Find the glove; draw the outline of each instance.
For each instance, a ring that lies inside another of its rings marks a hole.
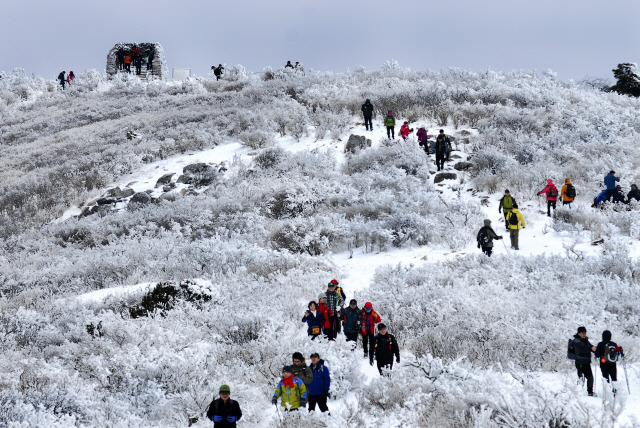
[[[306,399],[302,398],[300,400],[300,407],[306,407],[307,401]]]
[[[325,391],[326,398],[330,399],[331,397],[330,391]]]
[[[502,240],[503,238],[503,236],[498,236],[498,240]]]
[[[222,422],[222,416],[216,415],[213,417],[213,421],[216,422]]]
[[[232,423],[236,422],[237,421],[237,417],[235,416],[228,416],[227,418],[227,422]]]
[[[275,395],[272,399],[272,403],[273,405],[277,405],[277,398]]]
[[[481,246],[478,242],[477,247],[478,248],[482,247]]]
[[[374,363],[373,360],[370,360],[370,364],[372,367]]]
[[[501,213],[501,210],[499,208],[499,213]]]
[[[400,364],[398,363],[400,363],[400,359],[398,356],[396,359],[396,363]]]

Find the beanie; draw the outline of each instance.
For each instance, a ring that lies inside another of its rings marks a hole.
[[[356,299],[351,299],[349,304],[351,304],[349,305],[353,304],[357,305],[357,303]]]
[[[230,387],[227,385],[221,385],[219,391],[220,392],[229,392],[230,394]]]
[[[378,326],[378,331],[380,331],[387,328],[385,324],[383,323],[379,323]]]
[[[291,366],[284,366],[282,370],[283,373],[287,372],[292,373],[293,373],[292,370]]]
[[[578,326],[577,333],[586,333],[587,331],[585,327],[584,326],[580,326],[579,328]]]
[[[294,352],[296,353],[293,353],[292,359],[296,359],[302,361],[304,361],[304,359],[303,355],[299,352]]]

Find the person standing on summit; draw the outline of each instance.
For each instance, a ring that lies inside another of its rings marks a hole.
[[[370,99],[366,99],[364,104],[362,105],[361,110],[363,114],[365,125],[366,130],[373,130],[372,119],[373,112],[373,108],[374,108],[370,101]]]
[[[384,121],[384,126],[386,127],[387,133],[387,138],[392,139],[396,138],[395,137],[395,119],[393,116],[393,112],[389,110],[387,116],[385,116]]]
[[[436,160],[437,170],[439,171],[444,168],[445,159],[448,158],[448,154],[450,150],[450,140],[446,134],[445,134],[443,129],[440,129],[439,134],[436,139],[433,145],[432,149],[436,156]]]
[[[616,193],[616,182],[620,182],[620,178],[616,177],[615,175],[615,171],[611,170],[608,175],[607,174],[604,178],[604,183],[606,186],[606,200],[610,200],[612,196]]]
[[[558,197],[558,192],[557,188],[551,179],[547,179],[547,186],[541,191],[536,195],[546,194],[547,206],[547,215],[551,218],[551,207],[553,207],[555,213],[557,199]]]
[[[58,79],[63,90],[65,89],[66,80],[65,75],[65,71],[63,71],[58,75]]]

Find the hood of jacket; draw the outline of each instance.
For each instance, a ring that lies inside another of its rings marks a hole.
[[[491,227],[491,220],[489,219],[485,219],[484,222],[484,226],[487,227]]]
[[[554,184],[552,179],[548,179],[547,181],[547,185],[552,185]]]
[[[572,184],[570,180],[571,179],[566,178],[565,180],[565,184]]]
[[[604,342],[608,342],[611,341],[612,334],[611,333],[609,330],[604,330],[602,334],[602,339]]]

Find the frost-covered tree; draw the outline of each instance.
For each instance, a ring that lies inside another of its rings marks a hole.
[[[612,70],[617,83],[611,87],[610,90],[624,95],[630,95],[636,97],[640,97],[640,77],[637,73],[637,65],[633,63],[619,63],[617,68]]]

